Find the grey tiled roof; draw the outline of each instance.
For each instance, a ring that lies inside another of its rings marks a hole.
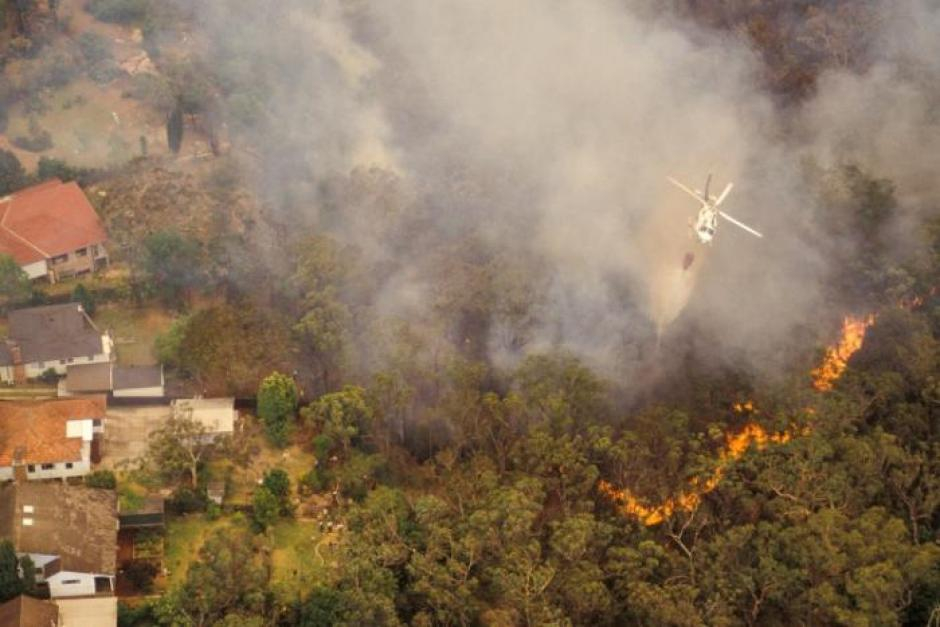
[[[113,385],[115,390],[120,390],[151,387],[160,387],[163,383],[162,368],[160,365],[152,366],[127,366],[115,365],[113,371]]]
[[[44,306],[15,310],[9,313],[9,339],[19,346],[23,362],[27,363],[52,361],[80,357],[88,357],[102,353],[102,344],[101,333],[84,313],[79,303],[68,303],[64,304]],[[13,361],[9,348],[0,352],[0,365],[11,365]]]

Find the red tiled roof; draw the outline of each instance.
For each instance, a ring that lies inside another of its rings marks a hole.
[[[104,418],[106,405],[104,397],[45,401],[0,401],[0,467],[12,466],[18,448],[22,456],[20,463],[30,464],[51,463],[81,460],[82,438],[66,438],[67,421],[72,420]]]
[[[107,236],[98,216],[79,187],[75,182],[63,183],[57,179],[53,179],[0,199],[0,253],[9,254],[21,265],[70,252],[89,245],[103,243]]]

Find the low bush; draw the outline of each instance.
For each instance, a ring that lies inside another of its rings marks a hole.
[[[205,511],[207,506],[207,498],[204,490],[196,490],[187,486],[182,486],[175,491],[167,502],[168,508],[177,514],[182,514]]]
[[[109,470],[98,470],[84,476],[84,482],[87,487],[106,489],[115,489],[117,484],[116,478],[113,472]]]

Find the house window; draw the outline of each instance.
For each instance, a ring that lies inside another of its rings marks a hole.
[[[43,573],[43,569],[40,567],[36,567],[35,569],[35,573],[40,575]]]
[[[31,505],[24,505],[22,509],[23,513],[30,514],[34,513],[34,507]]]
[[[52,256],[51,263],[54,265],[66,262],[68,258],[68,254],[62,254],[64,255],[60,255],[53,257]]]
[[[32,526],[34,521],[33,522],[33,518],[29,517],[23,517],[22,522],[23,526]]]
[[[74,362],[74,358],[69,357],[66,361],[70,364]]]
[[[35,465],[31,464],[27,466],[27,469],[30,474],[31,473],[35,472]]]
[[[82,249],[77,249],[74,254],[78,257],[83,257],[87,255],[87,249],[85,248],[80,248]]]
[[[41,465],[41,469],[44,470],[49,470],[54,468],[56,464],[49,463],[45,463]]]
[[[60,365],[64,365],[66,364],[66,360],[62,359],[60,359],[59,362]]]
[[[100,427],[102,424],[102,420],[100,419],[93,419],[93,426],[96,427]]]
[[[66,462],[65,464],[65,468],[68,469],[72,469],[73,467],[73,463],[71,462]]]
[[[42,369],[43,367],[44,369],[44,362],[38,362],[38,368]]]
[[[78,579],[69,579],[67,580],[63,580],[61,583],[65,585],[78,584],[82,581]]]

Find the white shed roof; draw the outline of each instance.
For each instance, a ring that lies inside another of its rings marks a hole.
[[[193,399],[178,399],[173,402],[173,414],[175,418],[186,418],[204,425],[208,433],[233,433],[236,414],[233,398],[215,398],[209,399],[195,398]]]

